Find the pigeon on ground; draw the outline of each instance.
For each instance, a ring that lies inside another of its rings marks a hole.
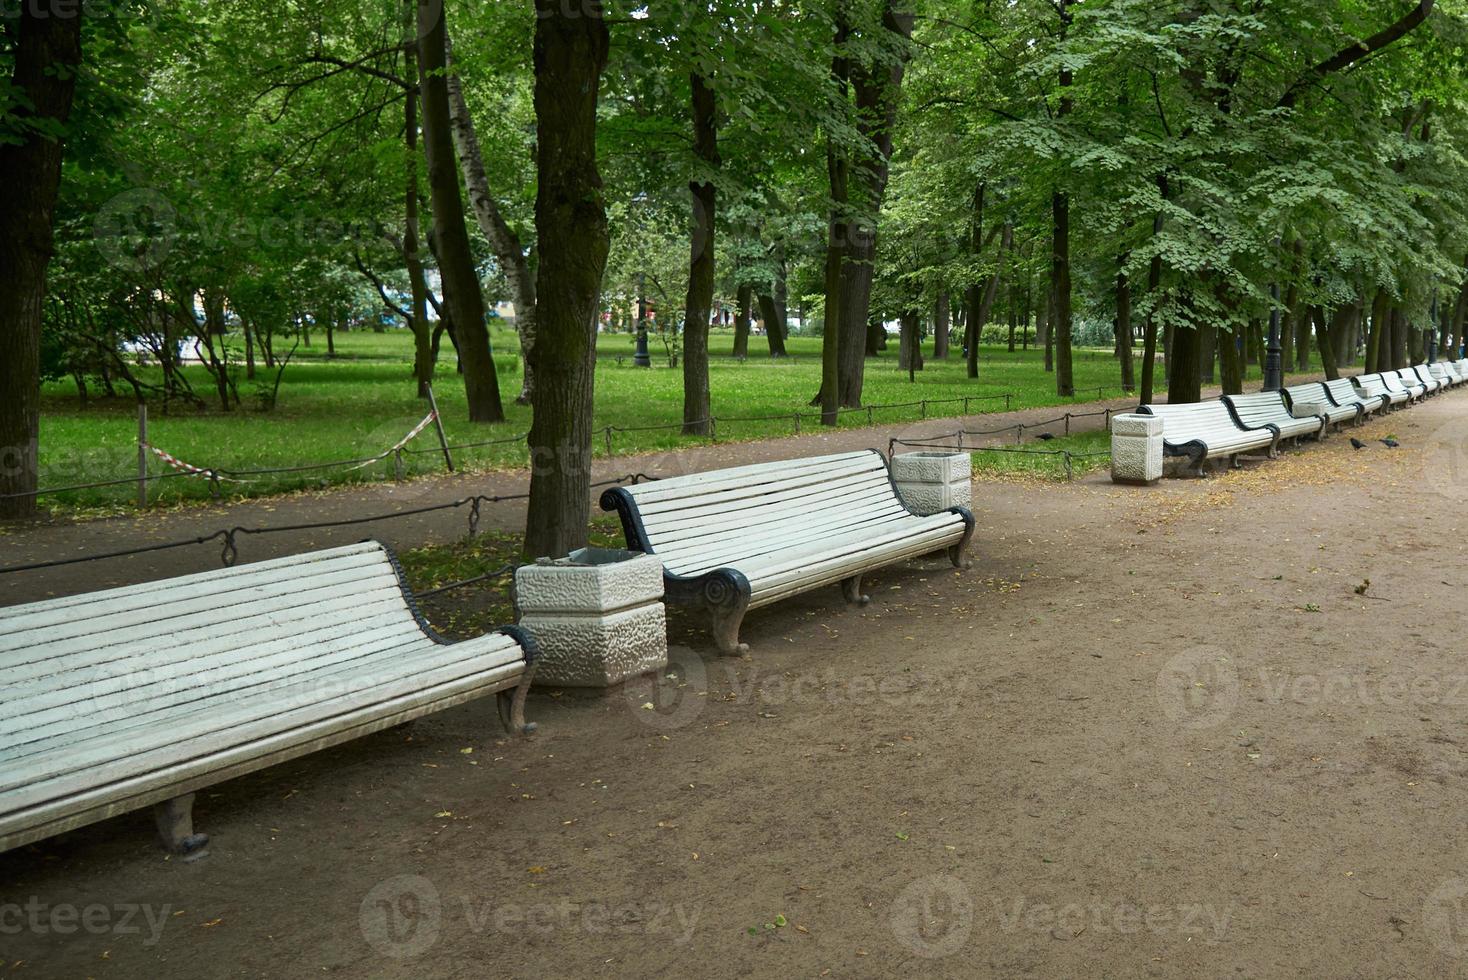
[[[1051,432],[1043,432],[1038,434],[1036,438],[1042,441],[1048,441],[1054,439],[1055,437]]]
[[[1366,444],[1356,438],[1352,437],[1349,442],[1355,450],[1360,450],[1366,448]]]
[[[1386,438],[1379,440],[1385,445],[1390,448],[1396,448],[1401,444],[1396,440],[1392,438]]]

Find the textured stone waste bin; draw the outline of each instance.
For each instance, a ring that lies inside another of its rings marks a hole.
[[[1163,471],[1163,424],[1160,418],[1148,415],[1126,413],[1112,416],[1111,423],[1112,446],[1111,451],[1113,482],[1148,485],[1161,479]]]
[[[949,451],[921,451],[898,454],[892,458],[892,473],[899,495],[907,507],[916,514],[925,516],[941,512],[956,506],[972,509],[971,479],[972,475],[972,462],[970,453]]]
[[[662,668],[667,664],[667,642],[662,565],[657,556],[615,549],[583,548],[561,559],[541,559],[516,571],[516,602],[521,615],[520,625],[529,631],[538,643],[541,652],[534,683],[541,685],[576,687],[607,687],[633,676]]]

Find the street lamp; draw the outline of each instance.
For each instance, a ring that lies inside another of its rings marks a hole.
[[[1280,294],[1278,279],[1270,284],[1271,308],[1264,370],[1263,391],[1277,391],[1281,389],[1283,381],[1279,302]],[[1280,246],[1280,239],[1276,237],[1274,244],[1277,252]]]

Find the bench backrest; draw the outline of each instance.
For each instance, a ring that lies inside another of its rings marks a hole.
[[[1424,387],[1419,379],[1409,371],[1403,369],[1382,372],[1381,375],[1388,388],[1410,391]]]
[[[1339,405],[1357,404],[1363,400],[1360,394],[1353,385],[1351,378],[1340,378],[1323,382],[1323,386],[1333,401]]]
[[[1401,393],[1402,389],[1399,381],[1394,385],[1389,384],[1384,373],[1377,373],[1361,375],[1353,379],[1356,384],[1369,395],[1379,395],[1388,392],[1396,392]]]
[[[1415,365],[1409,369],[1404,369],[1403,374],[1405,375],[1410,371],[1412,375],[1420,382],[1435,387],[1439,386],[1439,381],[1427,365]]]
[[[302,646],[346,637],[359,650],[380,639],[424,633],[416,611],[409,605],[395,560],[380,543],[369,542],[122,588],[55,599],[0,610],[0,672],[5,678],[9,711],[0,716],[0,745],[10,746],[92,725],[96,709],[115,719],[146,700],[154,711],[160,704],[181,703],[240,684],[243,677],[268,677],[300,661]]]
[[[660,555],[668,572],[685,575],[709,567],[711,559],[734,565],[741,559],[770,552],[772,543],[810,540],[813,532],[836,534],[859,529],[865,524],[908,514],[893,486],[885,458],[876,449],[736,467],[611,489],[603,497],[603,508],[621,510],[626,528],[629,509],[637,519],[629,529],[629,545]],[[632,540],[631,530],[636,530],[640,540]]]
[[[1279,425],[1295,421],[1286,407],[1280,392],[1272,391],[1232,395],[1225,396],[1224,401],[1231,406],[1236,417],[1244,428],[1258,428],[1271,424]]]
[[[1305,404],[1330,404],[1330,400],[1327,396],[1326,386],[1320,382],[1311,382],[1286,387],[1282,390],[1291,406]]]
[[[1209,400],[1196,403],[1182,404],[1157,404],[1138,407],[1139,413],[1154,415],[1164,420],[1164,440],[1174,445],[1197,440],[1207,443],[1219,435],[1237,435],[1241,428],[1225,404],[1219,400]]]

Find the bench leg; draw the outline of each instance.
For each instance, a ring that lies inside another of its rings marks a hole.
[[[192,807],[195,797],[192,792],[159,803],[154,805],[154,815],[160,842],[166,850],[187,860],[194,860],[205,856],[209,836],[193,832]]]
[[[711,631],[720,652],[725,655],[738,655],[748,651],[748,645],[740,642],[739,633],[743,618],[750,604],[752,593],[748,582],[742,574],[732,569],[719,569],[709,573],[699,583],[695,601],[709,612],[711,619]]]
[[[748,607],[748,599],[746,598],[733,605],[712,605],[710,609],[712,620],[712,633],[719,651],[725,655],[738,655],[748,651],[748,644],[740,642],[739,633],[743,617]]]
[[[535,669],[535,664],[530,664],[522,675],[519,683],[513,691],[500,691],[497,696],[497,709],[501,723],[507,733],[527,736],[533,733],[538,727],[536,723],[526,722],[524,714],[526,701]]]
[[[870,596],[861,592],[861,575],[857,574],[842,580],[841,586],[844,599],[849,604],[863,606],[870,602]]]

